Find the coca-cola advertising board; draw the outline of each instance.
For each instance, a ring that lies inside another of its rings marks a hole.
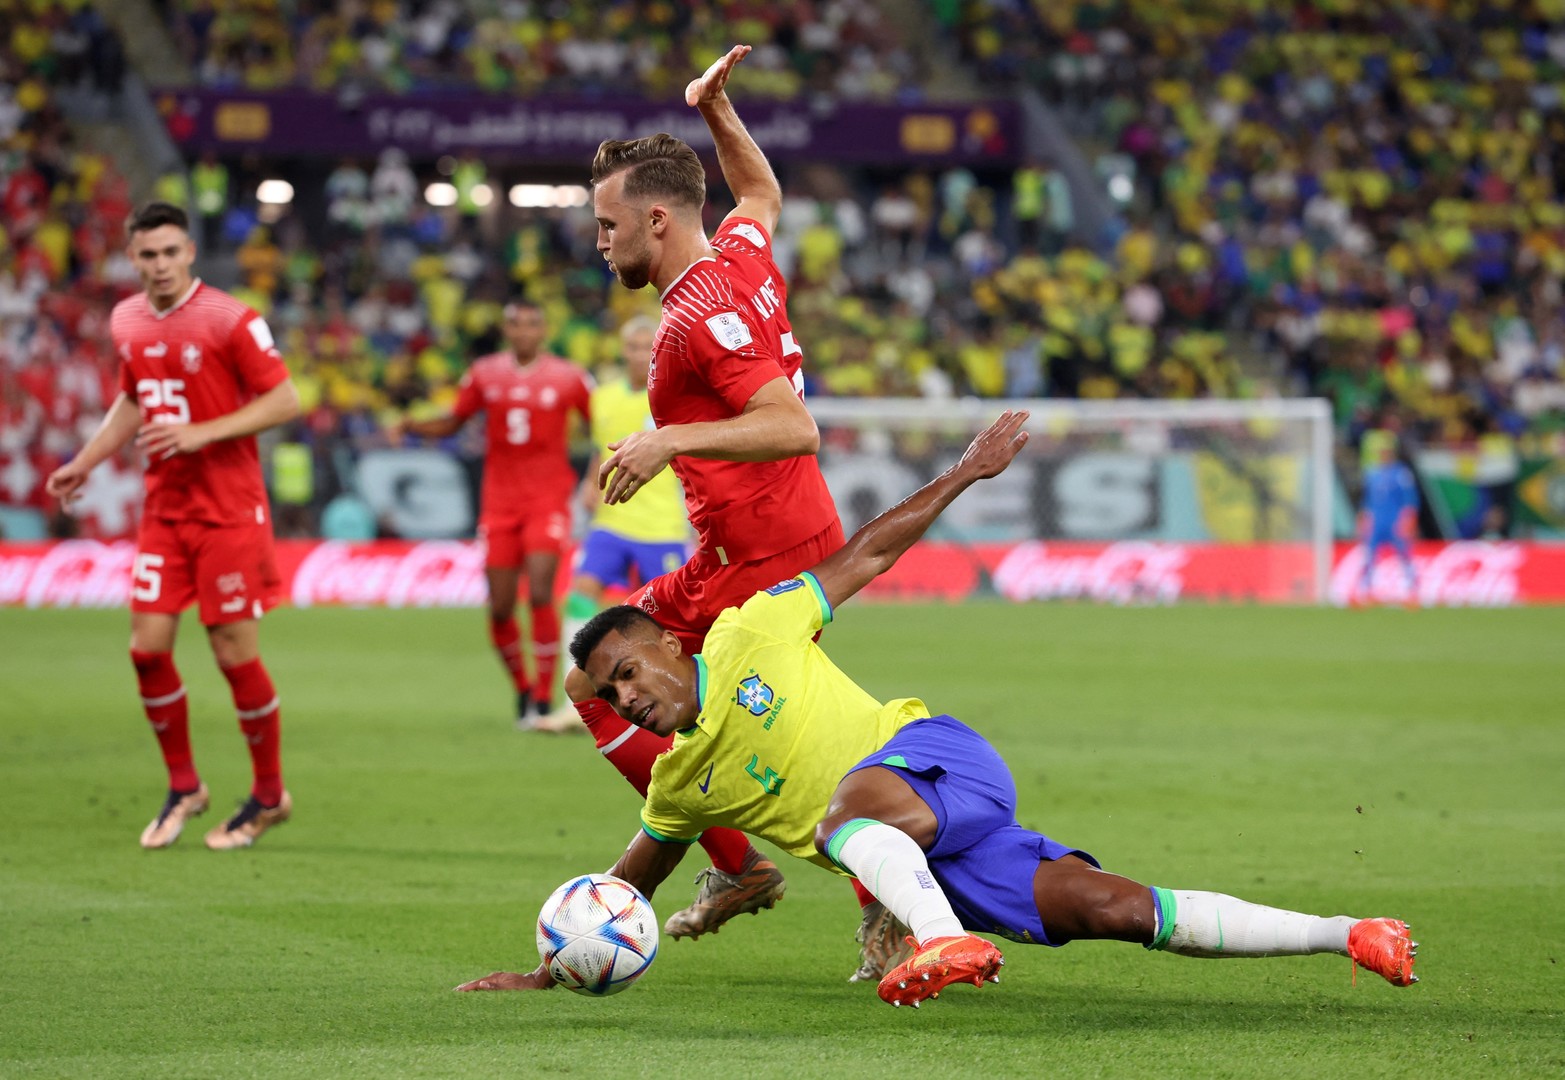
[[[992,593],[1014,601],[1063,599],[1113,603],[1172,603],[1177,601],[1292,603],[1309,602],[1313,564],[1306,544],[1228,544],[1036,542],[967,545],[927,540],[914,546],[892,569],[865,589],[865,598],[889,601],[932,600],[958,601]],[[383,541],[363,543],[287,540],[276,545],[286,600],[296,606],[337,605],[372,607],[476,607],[485,601],[482,555],[474,543],[458,541]],[[1357,599],[1422,606],[1504,606],[1565,603],[1565,545],[1500,542],[1428,543],[1414,545],[1412,587],[1393,552],[1383,551],[1363,593],[1363,548],[1343,543],[1334,552],[1328,599],[1339,606]],[[105,542],[80,540],[43,544],[0,544],[0,605],[36,608],[122,607],[127,603],[135,548],[130,541]]]

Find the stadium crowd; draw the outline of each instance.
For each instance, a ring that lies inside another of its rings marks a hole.
[[[1130,161],[1135,185],[1110,236],[1080,236],[1067,187],[1048,161],[1029,162],[1010,176],[952,170],[886,175],[819,164],[782,169],[786,201],[775,244],[814,395],[1154,397],[1322,394],[1335,401],[1341,445],[1354,448],[1368,428],[1403,430],[1427,445],[1465,446],[1496,437],[1559,454],[1565,430],[1565,0],[1519,0],[1496,17],[1487,6],[1416,4],[1393,15],[1351,0],[1276,9],[1238,2],[1195,13],[1139,0],[1036,5],[976,1],[931,5],[986,85],[1030,84],[1088,125],[1083,144]],[[213,226],[201,235],[232,254],[238,294],[272,321],[306,405],[290,438],[315,461],[310,507],[334,493],[344,455],[385,444],[384,421],[403,408],[448,406],[468,359],[494,346],[502,303],[520,292],[545,305],[558,352],[592,369],[612,362],[615,331],[631,314],[656,314],[655,296],[616,289],[595,249],[591,209],[432,208],[421,195],[434,172],[391,151],[376,161],[343,161],[324,182],[324,223],[258,205],[253,173],[205,173]],[[47,105],[48,70],[12,37],[2,57],[27,112],[5,140],[6,239],[0,249],[0,320],[7,415],[0,462],[6,501],[42,507],[41,474],[92,430],[113,384],[101,321],[114,297],[135,284],[117,244],[125,187],[103,160],[77,152]],[[170,22],[203,78],[255,86],[292,84],[302,72],[385,87],[488,83],[474,59],[502,18],[517,49],[552,49],[534,91],[606,89],[589,66],[577,72],[558,46],[584,40],[568,7],[498,6],[470,20],[456,5],[238,4],[178,0]],[[846,1],[744,8],[789,81],[758,80],[761,93],[852,93],[809,72],[843,73],[869,33],[875,7]],[[656,93],[735,29],[667,5],[611,4],[597,29],[657,23],[654,61],[633,63],[644,92]],[[898,89],[912,76],[910,61],[876,53]],[[280,530],[314,528],[305,511],[279,515]],[[828,40],[818,23],[836,28],[834,60],[810,59]],[[337,67],[299,60],[318,47],[342,60]]]
[[[160,0],[181,50],[199,81],[206,85],[267,90],[287,87],[400,93],[472,88],[507,94],[639,94],[655,98],[677,97],[690,75],[738,39],[757,46],[745,95],[788,99],[817,93],[850,100],[888,100],[920,94],[916,63],[893,22],[871,0],[780,0],[684,4],[623,0],[592,4],[534,3],[527,0],[380,0],[371,4],[352,0]]]

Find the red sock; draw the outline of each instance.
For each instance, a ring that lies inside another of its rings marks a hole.
[[[170,788],[183,793],[195,791],[200,785],[190,746],[188,724],[188,698],[170,652],[144,652],[132,650],[131,657],[136,673],[144,710],[159,744],[170,777]]]
[[[636,727],[623,719],[602,699],[594,698],[573,704],[602,754],[641,795],[646,796],[653,761],[672,744],[672,736],[660,737]],[[740,874],[752,846],[743,832],[726,828],[712,828],[703,833],[700,843],[707,852],[715,868],[729,874]]]
[[[552,700],[555,672],[560,643],[560,621],[558,612],[552,604],[531,607],[533,652],[536,670],[536,687],[539,700],[546,702]]]
[[[252,795],[266,807],[276,806],[281,798],[283,788],[280,763],[280,713],[279,700],[272,682],[259,656],[252,661],[230,668],[221,669],[230,684],[240,727],[249,747],[254,775]]]
[[[517,693],[527,693],[531,688],[521,651],[519,627],[514,617],[498,620],[491,617],[489,624],[491,641],[503,665],[511,676]]]

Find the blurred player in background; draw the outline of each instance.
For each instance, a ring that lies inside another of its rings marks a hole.
[[[189,739],[187,694],[172,657],[180,613],[196,602],[215,658],[230,687],[240,726],[250,750],[254,779],[250,794],[231,818],[205,835],[206,846],[219,850],[247,847],[271,827],[289,819],[292,803],[280,773],[280,701],[260,656],[257,631],[262,612],[277,603],[279,586],[268,503],[254,435],[298,416],[300,401],[265,320],[246,305],[192,276],[196,252],[184,210],[155,202],[134,213],[127,224],[129,255],[145,291],[115,305],[109,329],[121,362],[120,390],[102,425],[74,459],[50,475],[47,491],[67,504],[78,496],[91,471],[134,437],[146,457],[146,494],[133,571],[131,654],[145,711],[158,740],[170,778],[165,804],[139,838],[143,848],[166,848],[178,839],[187,820],[206,811],[210,796],[195,767]]]
[[[820,433],[802,400],[801,352],[786,314],[786,283],[772,256],[771,238],[781,209],[782,191],[762,151],[746,131],[725,91],[728,77],[751,48],[737,45],[686,88],[686,103],[699,109],[714,139],[720,169],[737,203],[709,242],[703,229],[706,173],[694,149],[667,134],[601,144],[592,167],[599,250],[622,285],[635,290],[651,284],[660,292],[662,315],[648,376],[648,396],[655,429],[637,431],[611,445],[597,477],[609,507],[631,500],[670,464],[683,485],[689,519],[697,535],[697,551],[682,568],[651,581],[632,601],[676,633],[689,651],[698,652],[706,631],[723,609],[825,557],[843,542],[840,521],[816,459]],[[734,915],[771,906],[786,888],[781,873],[738,833],[714,828],[701,841],[714,862],[694,905],[671,916],[664,929],[675,938],[712,932]],[[573,667],[564,686],[601,752],[644,795],[653,762],[672,742],[626,724]],[[900,949],[896,922],[861,888],[863,956],[857,978],[877,973]]]
[[[1371,449],[1371,459],[1374,463],[1365,473],[1362,505],[1358,523],[1364,561],[1358,588],[1358,599],[1365,603],[1371,599],[1375,561],[1380,550],[1387,545],[1394,549],[1403,571],[1407,603],[1416,604],[1415,573],[1411,556],[1411,541],[1416,531],[1419,500],[1416,481],[1409,467],[1397,459],[1395,437],[1387,432],[1375,432],[1376,443]]]
[[[403,421],[399,430],[421,437],[443,438],[454,434],[478,412],[485,414],[487,446],[482,486],[479,536],[484,548],[491,642],[514,683],[517,727],[530,728],[537,717],[548,714],[559,648],[560,624],[554,593],[560,558],[570,539],[570,503],[577,481],[567,453],[570,413],[590,421],[591,379],[573,363],[541,350],[549,332],[542,309],[518,298],[504,308],[502,328],[509,350],[478,358],[464,375],[453,412],[432,419]],[[528,675],[515,613],[519,583],[526,574],[535,676]]]
[[[955,982],[997,981],[1002,954],[973,930],[1024,943],[1061,946],[1074,939],[1120,940],[1194,957],[1249,957],[1332,953],[1348,956],[1400,987],[1412,984],[1416,945],[1400,919],[1325,918],[1258,905],[1220,893],[1151,888],[1101,870],[1093,856],[1017,824],[1015,783],[1003,759],[980,734],[950,716],[935,715],[916,697],[880,703],[836,667],[813,640],[839,606],[893,564],[964,489],[1005,469],[1027,441],[1024,413],[1008,412],[975,439],[958,464],[859,530],[846,545],[807,572],[765,589],[717,619],[698,657],[638,608],[620,605],[597,616],[572,643],[572,657],[620,715],[651,733],[683,735],[655,766],[639,832],[609,872],[651,896],[702,832],[716,826],[740,827],[820,866],[863,879],[912,930],[918,951],[881,978],[877,993],[887,1003],[917,1005]],[[527,974],[497,972],[458,989],[549,989],[553,983],[546,966]]]
[[[628,587],[645,584],[657,576],[680,568],[691,554],[683,492],[672,470],[659,473],[639,492],[634,502],[604,503],[597,479],[598,465],[612,453],[611,446],[635,432],[651,430],[654,426],[647,395],[647,378],[650,367],[656,323],[641,316],[628,321],[619,332],[625,377],[599,385],[591,395],[591,435],[595,452],[583,477],[578,498],[591,515],[591,525],[582,543],[566,603],[563,639],[567,642],[601,607],[605,585]],[[562,710],[571,725],[581,730],[574,710]]]

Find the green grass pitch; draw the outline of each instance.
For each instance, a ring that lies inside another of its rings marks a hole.
[[[1002,985],[954,989],[919,1012],[886,1008],[866,985],[850,985],[857,913],[846,883],[794,861],[785,902],[696,943],[668,941],[641,985],[605,1001],[565,993],[454,995],[452,985],[493,970],[534,967],[533,918],[546,893],[570,875],[607,868],[635,830],[637,798],[581,739],[517,734],[508,719],[506,687],[476,611],[279,611],[264,627],[265,656],[283,697],[285,765],[296,817],[249,852],[208,853],[199,836],[247,790],[248,765],[223,684],[192,621],[178,652],[192,702],[192,740],[215,807],[172,851],[142,853],[136,837],[162,798],[163,770],[136,703],[124,612],[0,612],[0,1077],[572,1076],[1565,1076],[1565,610],[1374,612],[1213,607],[1133,609],[990,603],[955,608],[848,606],[825,640],[836,660],[880,696],[912,693],[984,730],[1012,763],[1025,823],[1094,852],[1108,868],[1166,887],[1213,889],[1313,913],[1400,914],[1421,940],[1420,985],[1400,991],[1334,957],[1204,962],[1112,943],[1077,943],[1059,950],[1009,945]],[[661,918],[690,900],[695,853],[653,900]]]

